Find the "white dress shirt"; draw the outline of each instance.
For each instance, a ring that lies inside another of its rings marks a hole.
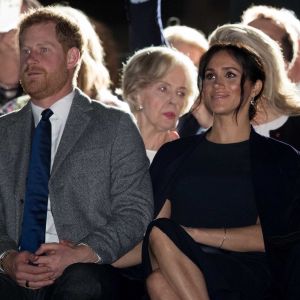
[[[152,150],[146,149],[146,153],[150,163],[151,164],[157,152],[157,150]]]
[[[51,167],[52,169],[53,162],[63,133],[72,102],[76,91],[73,91],[67,95],[53,104],[50,108],[53,112],[53,115],[49,118],[52,126],[52,132],[51,161]],[[48,201],[48,207],[46,225],[45,243],[57,242],[59,241],[54,222],[53,216],[51,210],[51,202],[49,196]],[[41,113],[45,108],[40,107],[32,103],[31,103],[34,121],[36,127],[39,122],[41,118]]]

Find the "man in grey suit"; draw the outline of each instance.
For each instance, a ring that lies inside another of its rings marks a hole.
[[[2,270],[0,277],[1,298],[12,299],[116,299],[118,289],[114,285],[118,281],[111,264],[133,247],[141,240],[152,215],[153,204],[151,186],[144,146],[135,124],[129,115],[117,109],[107,107],[91,100],[75,87],[76,78],[82,54],[83,40],[78,26],[62,15],[54,8],[42,8],[32,12],[21,21],[19,34],[22,86],[32,99],[23,109],[0,118],[0,266]],[[49,107],[53,113],[50,119],[52,128],[51,161],[51,173],[48,185],[48,207],[46,223],[45,240],[33,254],[28,251],[18,251],[22,229],[23,212],[26,200],[25,194],[33,128],[39,123],[41,112]]]

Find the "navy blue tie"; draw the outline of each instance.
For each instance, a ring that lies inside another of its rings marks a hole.
[[[53,113],[51,109],[47,109],[42,112],[42,117],[34,131],[31,149],[31,154],[28,173],[26,189],[22,228],[19,250],[34,253],[45,240],[45,233],[47,213],[48,197],[49,192],[48,185],[50,175],[51,155],[51,123],[49,119]]]

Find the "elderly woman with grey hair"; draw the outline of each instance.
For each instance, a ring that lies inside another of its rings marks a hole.
[[[196,68],[188,57],[176,50],[165,47],[158,46],[145,48],[136,52],[125,64],[123,70],[122,85],[123,95],[136,119],[146,148],[149,159],[152,160],[157,150],[165,143],[180,138],[175,129],[179,118],[182,114],[189,110],[191,105],[197,97],[197,88],[196,79],[197,77]]]

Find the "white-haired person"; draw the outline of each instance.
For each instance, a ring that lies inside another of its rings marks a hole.
[[[296,31],[298,43],[298,49],[297,56],[292,67],[288,70],[288,74],[290,79],[297,84],[298,93],[300,96],[300,21],[297,17],[294,11],[289,10],[281,7],[280,12],[286,23],[287,21],[294,29]]]
[[[125,63],[123,68],[122,83],[123,98],[128,102],[129,106],[137,121],[147,152],[150,162],[159,148],[165,143],[179,138],[176,127],[179,117],[190,109],[191,105],[197,97],[196,69],[192,62],[187,56],[176,50],[166,47],[159,46],[155,47],[149,47],[138,51]]]
[[[278,43],[281,48],[286,66],[286,69],[289,70],[293,65],[297,55],[298,49],[298,40],[297,35],[295,30],[280,11],[280,9],[271,6],[263,5],[252,5],[243,12],[241,18],[242,23],[256,28],[262,31]]]
[[[189,26],[181,25],[173,25],[171,26],[167,26],[163,31],[165,37],[171,46],[190,57],[194,64],[198,67],[201,56],[207,51],[208,47],[208,42],[205,36],[201,31],[196,29]]]

